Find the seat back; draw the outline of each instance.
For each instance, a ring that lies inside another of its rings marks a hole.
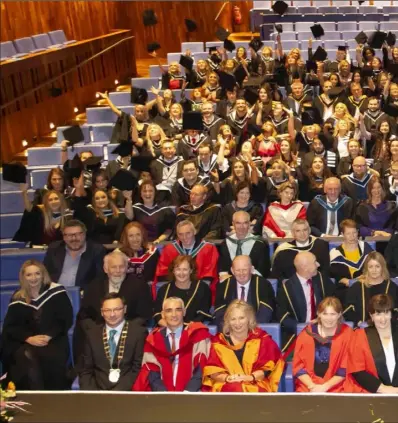
[[[192,52],[200,52],[204,51],[204,43],[202,42],[184,42],[182,43],[181,44],[181,50],[185,55],[186,50],[190,50]]]
[[[67,293],[72,305],[73,311],[73,315],[75,321],[78,312],[80,308],[80,299],[81,301],[80,287],[76,286],[71,286],[73,287],[67,287],[66,289]]]
[[[13,290],[8,290],[6,291],[0,291],[0,323],[2,324],[6,315],[10,301],[12,296],[15,291]]]
[[[51,42],[51,44],[62,44],[66,42],[67,40],[67,39],[63,30],[54,30],[56,31],[52,31],[48,32]]]
[[[49,35],[46,33],[42,33],[44,34],[40,34],[32,36],[32,39],[36,49],[44,48],[45,49],[52,45]]]
[[[29,166],[42,166],[61,165],[61,147],[32,147],[27,149],[28,157],[27,161]]]
[[[280,324],[278,323],[268,323],[266,324],[259,324],[258,326],[269,334],[276,343],[280,349],[281,347],[281,335]]]
[[[35,50],[35,46],[31,37],[25,37],[18,39],[14,40],[14,44],[16,49],[18,53],[28,53],[34,50]]]
[[[107,124],[93,124],[92,126],[93,142],[110,142],[111,140],[114,124],[110,124],[106,123]]]
[[[0,59],[10,58],[10,57],[14,56],[17,52],[12,41],[8,41],[0,43]]]
[[[12,238],[18,229],[19,228],[22,216],[22,213],[13,213],[11,214],[4,214],[0,215],[0,235],[1,239],[5,239]],[[0,268],[0,273],[4,270]]]

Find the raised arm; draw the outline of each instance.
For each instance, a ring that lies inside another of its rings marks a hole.
[[[295,128],[294,121],[294,116],[293,111],[289,109],[284,107],[283,109],[287,112],[289,116],[288,127],[288,132],[292,143],[296,142],[295,141],[296,136],[297,132]]]
[[[159,113],[163,116],[166,112],[165,107],[164,109],[163,99],[160,95],[160,90],[152,86],[150,90],[152,93],[156,95],[156,101],[155,99],[158,109]]]
[[[20,188],[23,200],[25,210],[29,212],[31,211],[33,206],[28,196],[28,184],[26,183],[22,183],[24,184],[20,184],[19,188]]]
[[[167,71],[163,66],[160,60],[158,56],[157,58],[157,54],[155,50],[154,52],[148,54],[156,60],[158,65],[161,70],[161,71],[163,74],[167,73]]]
[[[98,93],[101,98],[106,100],[108,105],[114,113],[118,115],[119,116],[121,116],[122,112],[122,111],[117,108],[109,98],[108,93],[108,92],[103,93],[99,92]]]

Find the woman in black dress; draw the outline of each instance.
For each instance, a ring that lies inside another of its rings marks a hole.
[[[324,183],[326,179],[332,176],[332,174],[328,167],[324,158],[320,157],[314,156],[312,163],[307,175],[300,171],[297,172],[299,182],[300,200],[306,202],[310,202],[314,199],[316,195],[323,195],[324,191]]]
[[[1,359],[10,380],[12,380],[20,390],[61,390],[70,389],[70,383],[67,378],[67,369],[69,357],[69,350],[68,331],[73,323],[73,312],[71,303],[64,287],[51,281],[48,273],[43,264],[35,260],[28,260],[22,266],[20,272],[20,289],[13,294],[4,321],[2,337]]]
[[[165,326],[165,321],[161,318],[162,304],[165,299],[171,297],[176,297],[180,298],[184,301],[186,312],[184,319],[185,322],[199,321],[200,322],[207,321],[213,319],[210,313],[211,299],[211,294],[210,289],[206,282],[197,279],[196,272],[196,267],[195,260],[190,256],[184,255],[180,255],[173,260],[169,270],[169,282],[160,287],[157,293],[154,311],[155,311],[154,318],[159,326]]]

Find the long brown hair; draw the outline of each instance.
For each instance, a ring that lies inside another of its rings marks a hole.
[[[48,272],[43,263],[33,259],[31,259],[24,262],[20,268],[19,275],[20,289],[15,293],[13,298],[23,300],[30,304],[31,299],[29,285],[25,278],[25,272],[27,267],[31,266],[35,266],[39,268],[42,276],[42,285],[46,286],[51,284],[51,280]]]
[[[318,189],[322,188],[324,185],[325,180],[333,176],[330,170],[327,165],[325,158],[321,157],[315,156],[312,161],[310,170],[308,172],[308,177],[310,184],[311,189],[317,188]],[[316,180],[316,176],[312,168],[312,165],[315,159],[321,159],[324,165],[322,179],[322,184],[319,184]]]
[[[54,176],[52,175],[57,175],[61,177],[63,181],[63,191],[67,186],[67,184],[64,171],[62,169],[58,168],[54,168],[50,170],[50,171],[47,178],[47,188],[50,190],[54,190],[53,185],[52,187],[51,178]]]
[[[149,248],[148,247],[148,237],[147,232],[143,225],[141,223],[137,222],[129,222],[124,228],[121,237],[120,242],[122,245],[120,249],[121,251],[129,257],[133,257],[134,253],[131,248],[128,241],[128,233],[131,228],[135,228],[141,231],[142,239],[142,247],[145,249]]]
[[[363,265],[362,275],[358,277],[358,281],[362,283],[367,287],[371,286],[370,285],[368,279],[368,269],[369,263],[372,259],[373,260],[379,263],[382,269],[382,274],[383,280],[389,280],[390,276],[385,259],[384,259],[383,255],[378,252],[374,251],[370,252],[372,253],[369,253]]]
[[[372,195],[371,193],[373,188],[376,183],[379,183],[381,187],[382,193],[381,197],[382,201],[384,201],[386,196],[386,193],[383,186],[382,182],[380,178],[374,175],[370,180],[367,186],[367,190],[366,188],[367,194],[367,198],[366,202],[369,204],[371,204],[372,200]]]
[[[52,211],[49,206],[49,198],[53,193],[59,198],[60,202],[60,210],[61,216],[59,228],[62,230],[65,222],[65,214],[67,207],[65,199],[63,194],[55,190],[51,190],[46,193],[43,198],[43,204],[39,206],[43,214],[44,222],[44,230],[47,234],[53,231],[52,218]]]
[[[96,216],[104,220],[105,220],[105,217],[103,213],[100,209],[96,207],[95,202],[95,197],[96,193],[101,192],[102,192],[107,196],[108,200],[108,205],[111,210],[114,217],[118,217],[119,213],[119,210],[115,204],[109,196],[108,192],[106,190],[102,189],[96,189],[93,194],[92,199],[92,207],[96,214]]]

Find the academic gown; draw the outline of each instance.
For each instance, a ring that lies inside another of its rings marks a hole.
[[[310,235],[309,244],[303,247],[297,246],[296,241],[287,242],[280,245],[275,251],[272,264],[271,277],[281,280],[287,279],[296,273],[296,270],[293,263],[296,255],[300,252],[307,251],[312,253],[316,256],[317,260],[320,265],[319,272],[328,274],[330,265],[329,248],[328,242]]]
[[[390,240],[387,245],[385,252],[385,257],[387,264],[388,269],[390,273],[391,277],[398,277],[398,233],[395,233],[390,239]],[[397,229],[398,227],[398,222],[397,224]],[[397,215],[398,217],[398,212]]]
[[[353,173],[343,179],[341,184],[343,193],[353,199],[355,203],[367,199],[367,186],[374,175],[369,173],[362,179],[364,180],[359,180],[355,178]]]
[[[307,313],[307,305],[305,295],[301,283],[295,273],[291,278],[282,282],[279,287],[276,301],[277,305],[276,310],[276,319],[281,324],[282,330],[283,346],[282,351],[286,351],[296,336],[298,323],[306,323]],[[325,275],[319,273],[312,278],[312,282],[314,293],[316,308],[324,298],[334,295],[335,288],[334,283]]]
[[[256,219],[256,223],[252,229],[252,232],[257,235],[261,235],[261,224],[264,213],[261,204],[255,202],[250,200],[247,207],[241,208],[237,206],[236,201],[226,204],[222,209],[222,216],[223,232],[224,238],[231,230],[233,214],[238,211],[246,211],[250,216],[250,222]]]
[[[376,393],[381,384],[388,386],[398,387],[398,328],[396,322],[392,322],[392,333],[393,343],[396,360],[395,368],[392,379],[387,369],[385,353],[377,330],[374,326],[370,326],[364,329],[359,329],[355,331],[349,346],[347,369],[347,376],[345,384],[345,393]]]
[[[177,287],[174,281],[169,282],[165,284],[158,290],[154,306],[154,318],[157,324],[161,318],[161,314],[164,300],[170,297],[176,297],[180,298],[184,301],[186,312],[184,319],[184,321],[188,323],[192,321],[201,322],[208,321],[212,319],[210,312],[211,300],[211,292],[208,285],[205,281],[198,280],[197,282],[192,282],[189,289],[182,289]]]
[[[275,296],[273,288],[269,281],[257,275],[252,275],[247,298],[248,303],[253,306],[256,314],[256,319],[258,323],[268,323],[272,321],[275,308]],[[216,290],[216,296],[214,316],[215,323],[220,330],[221,328],[225,312],[228,306],[233,300],[238,299],[238,283],[235,277],[229,276],[228,278],[218,284]]]
[[[3,326],[2,337],[1,360],[4,367],[3,372],[8,372],[8,376],[20,390],[59,390],[70,389],[70,382],[67,378],[67,367],[69,359],[69,350],[68,331],[73,323],[73,313],[72,306],[65,288],[61,285],[52,282],[49,286],[43,286],[38,297],[29,303],[17,298],[14,294],[8,307]],[[29,336],[46,335],[52,337],[47,346],[37,347],[24,342]]]
[[[173,205],[178,207],[184,205],[188,205],[190,202],[190,194],[191,190],[195,185],[199,184],[208,187],[208,200],[211,201],[216,198],[216,196],[211,180],[207,176],[203,176],[199,175],[197,180],[193,185],[189,185],[186,180],[182,177],[177,179],[172,188],[171,196]]]
[[[121,251],[125,253],[129,258],[127,273],[131,275],[148,283],[149,282],[153,281],[156,269],[157,264],[160,256],[158,250],[155,248],[150,248],[139,251],[137,257],[131,256],[126,250],[125,252],[122,247]]]

